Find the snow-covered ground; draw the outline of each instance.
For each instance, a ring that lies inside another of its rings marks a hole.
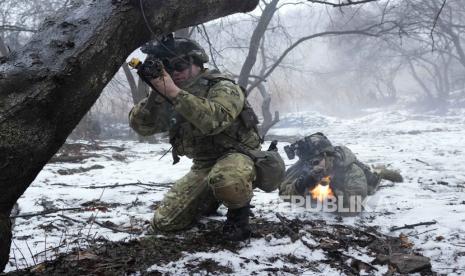
[[[255,192],[253,202],[255,215],[271,220],[277,220],[275,213],[279,212],[291,218],[295,216],[308,219],[319,219],[351,225],[379,226],[383,233],[398,236],[402,231],[422,254],[431,258],[434,271],[449,274],[456,268],[456,274],[465,273],[465,140],[465,110],[459,110],[442,117],[431,115],[417,115],[401,111],[377,111],[361,117],[349,119],[326,117],[316,113],[293,114],[284,118],[269,134],[288,136],[304,136],[319,131],[324,132],[334,144],[344,144],[354,151],[360,160],[370,165],[384,164],[401,171],[405,182],[394,184],[384,181],[379,191],[368,199],[369,211],[356,218],[344,218],[341,223],[334,214],[310,212],[297,208],[292,208],[281,200],[276,193]],[[54,252],[67,252],[72,247],[85,247],[88,241],[102,236],[111,240],[135,238],[136,234],[118,233],[87,221],[93,217],[97,222],[120,229],[136,230],[148,227],[145,223],[151,219],[155,202],[160,201],[171,183],[187,172],[191,164],[190,160],[182,158],[180,163],[172,167],[170,153],[160,159],[166,149],[170,149],[168,144],[147,144],[115,140],[103,141],[99,145],[125,147],[119,154],[126,158],[118,158],[114,149],[109,148],[98,152],[102,157],[91,158],[82,163],[52,163],[47,165],[19,201],[20,214],[35,213],[45,209],[82,208],[16,220],[10,263],[6,271],[52,258]],[[186,271],[184,265],[207,258],[229,267],[237,274],[247,274],[260,271],[263,267],[274,267],[293,266],[278,258],[271,265],[268,259],[277,253],[283,254],[287,253],[317,261],[326,257],[319,251],[312,252],[299,241],[292,244],[288,238],[278,239],[253,239],[238,252],[198,252],[194,254],[186,254],[184,258],[169,264],[154,264],[153,270],[180,273]],[[306,274],[339,275],[338,271],[321,262],[316,271],[310,270],[298,270]],[[437,224],[390,232],[389,227],[435,220]],[[67,175],[58,174],[59,169],[87,168],[100,164],[103,168]],[[239,259],[245,258],[257,260],[237,265]],[[370,261],[369,256],[358,256],[365,261]],[[285,159],[288,166],[296,161]],[[279,147],[284,158],[282,147],[285,143],[280,143]],[[380,275],[387,269],[380,267]],[[121,185],[117,187],[107,187],[115,184]],[[223,207],[220,212],[227,212]],[[212,217],[219,220],[223,217]]]

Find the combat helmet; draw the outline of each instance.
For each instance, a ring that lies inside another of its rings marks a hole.
[[[305,137],[304,139],[309,148],[311,152],[311,155],[314,156],[319,155],[325,153],[330,154],[334,152],[335,150],[333,146],[329,140],[323,133],[319,132],[318,132]]]
[[[301,159],[308,159],[313,158],[320,155],[324,153],[331,155],[335,152],[335,150],[328,138],[321,132],[316,133],[312,134],[297,142],[296,155]]]
[[[191,57],[194,64],[201,66],[210,60],[204,49],[196,42],[190,39],[186,38],[174,38],[171,33],[160,40],[152,41],[147,43],[140,48],[142,52],[152,56],[163,60],[167,59],[180,58],[184,58]]]

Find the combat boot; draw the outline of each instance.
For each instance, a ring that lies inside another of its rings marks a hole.
[[[9,257],[11,242],[12,235],[11,230],[11,222],[9,216],[2,214],[0,214],[0,274],[4,269],[9,260]]]
[[[225,240],[234,241],[240,241],[248,239],[251,235],[251,229],[249,223],[250,205],[241,208],[235,209],[228,209],[227,218],[223,226],[223,236]]]
[[[377,171],[377,173],[381,179],[384,179],[389,181],[396,182],[398,183],[403,182],[403,178],[401,174],[398,172],[397,171],[384,168],[381,168],[381,169]]]

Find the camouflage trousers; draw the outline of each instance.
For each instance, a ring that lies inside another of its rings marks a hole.
[[[180,230],[186,228],[194,222],[199,216],[214,212],[218,207],[221,202],[228,208],[234,209],[246,206],[251,200],[253,193],[253,188],[252,183],[255,178],[255,170],[253,161],[248,156],[238,153],[228,153],[212,165],[207,166],[195,164],[187,174],[176,182],[173,186],[167,193],[155,213],[153,220],[153,226],[162,231],[169,231]]]
[[[11,223],[9,217],[9,216],[0,213],[0,273],[2,272],[5,267],[6,264],[8,263],[10,250],[12,234],[11,231]]]

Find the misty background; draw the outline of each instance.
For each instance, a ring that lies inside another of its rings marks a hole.
[[[271,0],[262,2],[251,14],[239,14],[223,18],[182,31],[176,35],[188,36],[197,41],[204,47],[211,59],[207,67],[212,69],[216,68],[237,78],[239,83],[250,91],[249,100],[266,125],[264,132],[289,112],[315,111],[332,116],[351,117],[368,113],[374,109],[406,109],[421,113],[447,114],[465,106],[465,54],[463,48],[465,25],[465,6],[461,0],[440,1],[436,0],[372,1],[362,5],[352,5],[337,7],[312,1],[286,1]],[[88,139],[109,138],[137,138],[136,134],[127,126],[127,116],[131,107],[148,93],[147,87],[137,79],[136,74],[123,66],[107,86],[99,99],[74,131],[71,137]],[[85,0],[68,1],[20,0],[0,0],[0,52],[3,56],[21,47],[40,27],[41,22],[59,9],[72,5],[81,5]],[[127,57],[145,57],[139,50]]]

